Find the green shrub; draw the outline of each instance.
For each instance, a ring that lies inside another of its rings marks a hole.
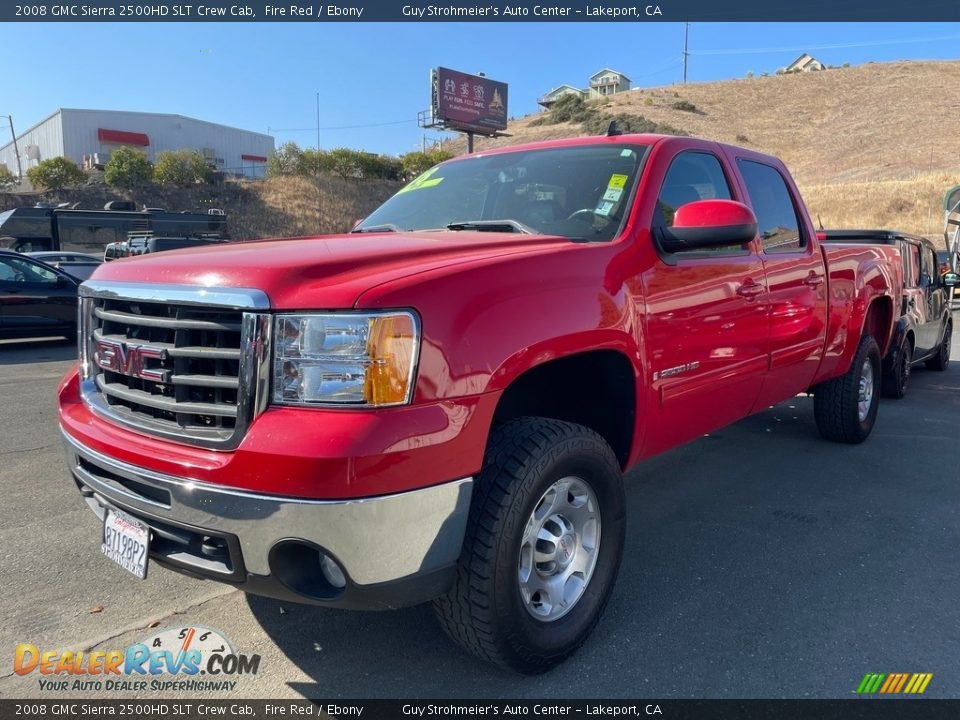
[[[401,155],[399,159],[401,164],[404,179],[413,179],[432,167],[437,164],[453,157],[452,153],[438,149],[433,149],[426,152],[412,152]]]
[[[304,153],[295,142],[287,142],[272,152],[267,162],[266,173],[270,177],[300,174],[303,164],[303,157]]]
[[[83,184],[86,180],[86,176],[80,168],[72,161],[64,157],[56,157],[42,161],[37,166],[27,170],[27,176],[34,188],[57,190],[70,186]]]
[[[530,123],[532,125],[552,125],[562,123],[581,123],[587,120],[597,112],[596,108],[588,106],[580,95],[569,94],[562,97],[553,103],[546,114]]]
[[[692,103],[686,100],[680,100],[672,103],[671,107],[676,110],[687,112],[697,113],[700,112],[696,106]]]
[[[174,151],[162,151],[157,154],[157,158],[154,168],[154,177],[156,181],[162,184],[186,187],[201,182],[206,182],[211,171],[202,153],[197,150],[182,149]]]
[[[619,113],[615,115],[605,113],[598,115],[587,122],[583,123],[583,128],[587,134],[597,135],[605,133],[611,121],[616,121],[618,129],[625,133],[646,133],[685,136],[689,133],[666,124],[653,121],[642,116],[625,113]]]
[[[104,170],[104,182],[110,186],[129,189],[138,187],[151,181],[153,177],[153,166],[144,152],[128,147],[121,147],[112,152]]]
[[[16,176],[5,166],[7,165],[0,164],[0,189],[4,189],[13,185],[16,184],[17,180]]]

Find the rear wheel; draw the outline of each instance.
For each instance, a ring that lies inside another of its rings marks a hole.
[[[912,345],[908,337],[904,337],[899,348],[892,359],[891,365],[883,375],[882,389],[884,396],[897,399],[904,397],[912,366]]]
[[[853,444],[863,442],[869,435],[875,422],[879,401],[881,360],[877,343],[870,335],[863,335],[850,367],[844,375],[820,384],[814,393],[814,411],[818,430],[823,437],[833,441]]]
[[[436,613],[447,634],[463,647],[485,659],[526,674],[544,673],[564,660],[584,642],[600,618],[617,575],[624,541],[624,498],[620,467],[611,449],[598,434],[580,425],[543,418],[518,418],[493,429],[483,467],[476,484],[455,586],[434,603]]]
[[[948,321],[945,329],[943,338],[939,347],[937,354],[932,358],[926,361],[926,367],[931,370],[943,371],[947,369],[950,361],[952,334],[952,322]]]

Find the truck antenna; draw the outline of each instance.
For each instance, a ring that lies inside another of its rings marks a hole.
[[[616,120],[611,120],[609,124],[606,132],[606,136],[618,136],[624,133],[618,128]]]
[[[819,223],[819,229],[823,231],[824,227],[821,219],[819,213],[817,215],[818,225]]]

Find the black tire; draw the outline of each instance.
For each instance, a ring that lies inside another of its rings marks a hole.
[[[904,337],[899,348],[890,359],[890,367],[885,369],[882,381],[882,392],[885,397],[896,399],[904,398],[912,366],[912,345],[907,337]]]
[[[881,361],[877,342],[869,335],[863,335],[850,367],[844,375],[817,385],[814,395],[814,412],[818,429],[822,437],[833,441],[854,444],[862,442],[869,436],[875,422],[880,397]],[[860,379],[869,363],[872,378],[867,409],[862,418],[860,412]]]
[[[541,418],[518,418],[493,428],[488,444],[483,468],[475,482],[471,508],[455,584],[449,592],[433,602],[436,614],[446,633],[461,646],[484,659],[527,675],[549,671],[579,648],[600,619],[617,576],[624,543],[625,509],[621,468],[609,445],[593,430],[571,423]],[[559,480],[570,477],[583,478],[594,493],[601,521],[594,568],[580,596],[561,617],[547,621],[536,618],[521,595],[520,554],[527,523],[544,494]]]
[[[928,369],[938,371],[945,371],[949,365],[951,352],[952,330],[952,322],[948,320],[941,343],[935,356],[927,360],[925,364]]]

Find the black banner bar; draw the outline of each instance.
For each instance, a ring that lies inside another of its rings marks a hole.
[[[662,718],[666,720],[789,720],[794,718],[895,720],[954,718],[960,713],[960,700],[894,699],[810,700],[563,700],[256,700],[218,700],[196,699],[162,700],[81,700],[53,697],[36,700],[0,700],[0,719],[31,718],[38,720],[72,720],[105,717],[126,717],[138,720],[157,720],[169,718],[192,720],[222,717],[264,720],[295,718],[362,718],[366,720],[478,718],[497,718],[542,720],[576,718],[599,720],[630,718]]]
[[[22,3],[0,3],[0,21],[9,22],[364,22],[627,22],[734,21],[738,22],[789,21],[875,22],[880,21],[960,21],[960,3],[955,0],[913,0],[909,3],[896,0],[813,0],[798,2],[787,0],[591,0],[475,0],[440,0],[421,2],[370,0],[289,1],[205,2],[125,2],[121,0],[91,0],[87,2],[28,0]]]

